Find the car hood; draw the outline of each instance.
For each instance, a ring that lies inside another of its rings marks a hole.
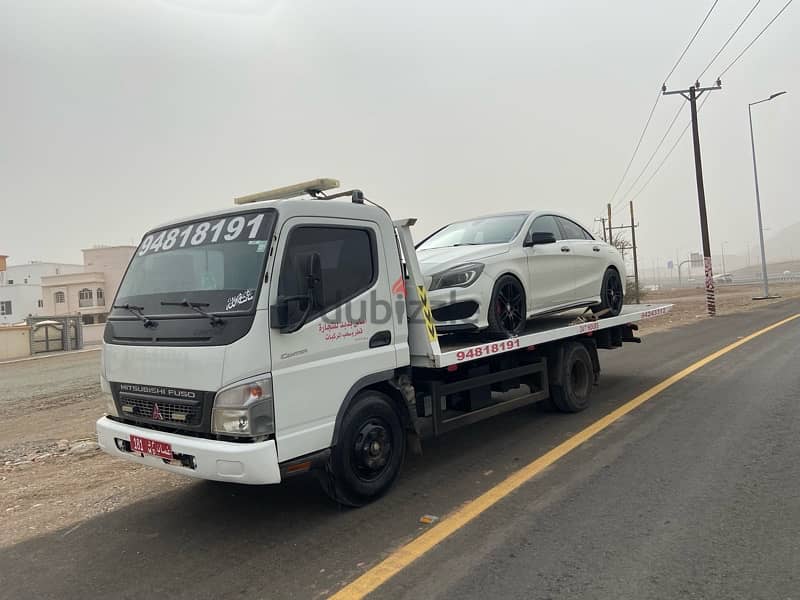
[[[486,244],[482,245],[446,247],[416,250],[420,266],[424,275],[435,274],[456,266],[472,262],[481,262],[486,259],[509,252],[510,244]]]

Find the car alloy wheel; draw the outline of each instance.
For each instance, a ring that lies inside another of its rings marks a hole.
[[[491,301],[489,319],[489,330],[494,333],[508,335],[516,335],[523,329],[526,319],[526,304],[524,291],[521,285],[514,277],[506,275],[500,278],[495,287]]]

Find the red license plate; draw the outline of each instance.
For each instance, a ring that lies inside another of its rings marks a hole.
[[[130,441],[131,451],[138,453],[151,455],[170,460],[173,458],[172,448],[170,444],[148,439],[133,435],[130,435]]]

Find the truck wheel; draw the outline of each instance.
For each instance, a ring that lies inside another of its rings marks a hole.
[[[345,506],[360,507],[379,497],[391,487],[398,475],[405,456],[405,434],[400,418],[388,397],[380,392],[369,390],[357,395],[344,417],[339,440],[332,450],[328,468],[320,476],[323,489],[335,501]]]
[[[572,413],[581,411],[588,407],[594,379],[594,367],[589,353],[585,346],[578,342],[570,342],[563,348],[563,353],[555,381],[560,382],[550,385],[550,398],[555,406],[562,412]]]
[[[504,275],[499,278],[494,286],[488,311],[488,330],[490,334],[510,337],[518,335],[524,328],[526,322],[527,310],[525,292],[520,282],[514,277],[510,275]]]

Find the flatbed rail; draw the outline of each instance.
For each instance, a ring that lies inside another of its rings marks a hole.
[[[554,316],[531,319],[524,333],[516,337],[496,340],[483,339],[477,334],[466,335],[438,336],[439,346],[430,356],[412,355],[412,366],[442,368],[526,348],[532,348],[546,343],[583,335],[590,335],[594,332],[641,321],[650,318],[666,314],[672,309],[673,304],[642,304],[640,305],[626,305],[619,316],[592,320],[591,312],[587,315],[582,311],[571,311]]]

